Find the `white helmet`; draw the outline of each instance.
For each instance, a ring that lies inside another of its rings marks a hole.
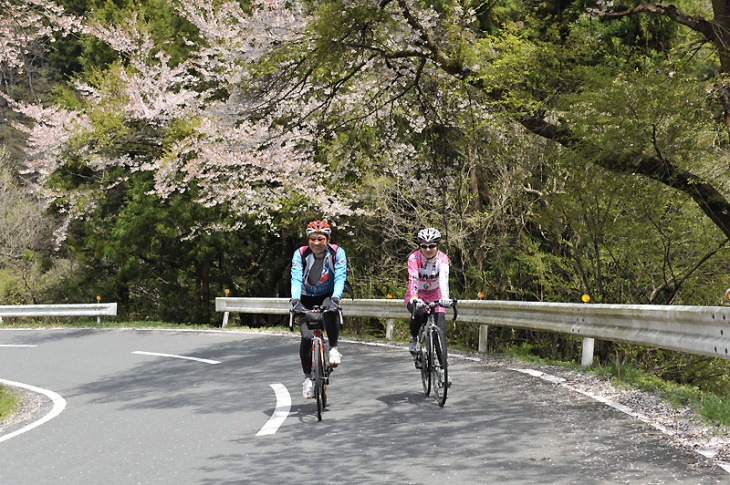
[[[437,229],[433,228],[427,228],[420,230],[417,236],[418,240],[428,243],[431,242],[440,242],[441,237],[441,233]]]

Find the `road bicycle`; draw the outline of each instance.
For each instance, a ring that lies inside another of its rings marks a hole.
[[[339,322],[342,322],[342,318],[341,309],[327,310],[315,305],[312,309],[301,312],[290,311],[290,318],[289,325],[290,331],[293,331],[293,319],[294,315],[304,315],[307,327],[312,330],[314,335],[312,339],[312,356],[311,376],[313,387],[313,391],[316,399],[317,407],[317,415],[318,421],[321,421],[324,410],[327,405],[327,388],[329,384],[329,379],[334,367],[330,366],[328,355],[325,351],[325,347],[323,334],[324,326],[324,317],[325,313],[334,312],[338,313]]]
[[[426,319],[419,332],[416,350],[413,354],[416,368],[420,369],[424,395],[429,396],[433,390],[439,406],[443,407],[446,401],[450,382],[448,375],[448,360],[445,336],[436,323],[435,314],[435,307],[453,308],[453,316],[452,320],[456,320],[458,315],[457,300],[453,299],[449,302],[444,302],[440,300],[425,303]],[[414,305],[412,315],[417,310]]]

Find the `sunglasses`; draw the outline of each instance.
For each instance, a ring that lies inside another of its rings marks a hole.
[[[322,242],[326,241],[326,238],[324,237],[311,237],[310,236],[309,241],[314,242]]]
[[[437,247],[439,245],[435,244],[419,244],[419,247],[422,249],[432,249]]]

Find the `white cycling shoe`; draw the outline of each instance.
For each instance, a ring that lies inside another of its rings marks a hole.
[[[314,397],[312,380],[310,378],[306,378],[303,383],[303,388],[302,393],[304,398],[307,399],[311,399]]]
[[[337,367],[341,362],[342,357],[341,353],[336,349],[338,348],[331,348],[329,352],[329,362],[331,367]]]

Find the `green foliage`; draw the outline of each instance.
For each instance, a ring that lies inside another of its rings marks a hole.
[[[11,388],[1,385],[0,386],[0,421],[8,418],[14,414],[20,405],[20,401],[16,393],[13,392]]]
[[[116,197],[107,197],[98,218],[75,226],[70,243],[81,249],[76,254],[86,268],[94,268],[93,277],[81,275],[73,290],[103,294],[105,299],[119,301],[124,315],[142,319],[151,317],[173,322],[208,323],[218,318],[214,313],[213,300],[229,287],[233,296],[261,294],[261,285],[270,284],[270,276],[263,276],[271,266],[263,256],[270,255],[270,247],[256,243],[255,230],[246,229],[247,237],[243,238],[234,233],[213,232],[206,228],[225,216],[215,209],[207,209],[194,202],[194,194],[178,194],[163,201],[150,194],[150,179],[143,175],[130,178],[128,186],[118,192]],[[286,261],[276,257],[275,264],[286,265]]]
[[[26,293],[23,287],[20,278],[15,277],[12,272],[6,269],[2,269],[0,272],[0,299],[5,305],[20,304],[25,303],[25,297]]]
[[[726,427],[730,425],[730,397],[721,397],[709,394],[703,397],[699,407],[699,412],[704,419],[717,423]]]
[[[663,389],[659,392],[661,397],[668,400],[670,403],[676,407],[683,406],[690,406],[697,402],[701,399],[702,393],[695,386],[677,386],[666,390],[666,383],[662,382],[656,387],[659,389]],[[730,426],[730,420],[726,420],[725,424]]]

